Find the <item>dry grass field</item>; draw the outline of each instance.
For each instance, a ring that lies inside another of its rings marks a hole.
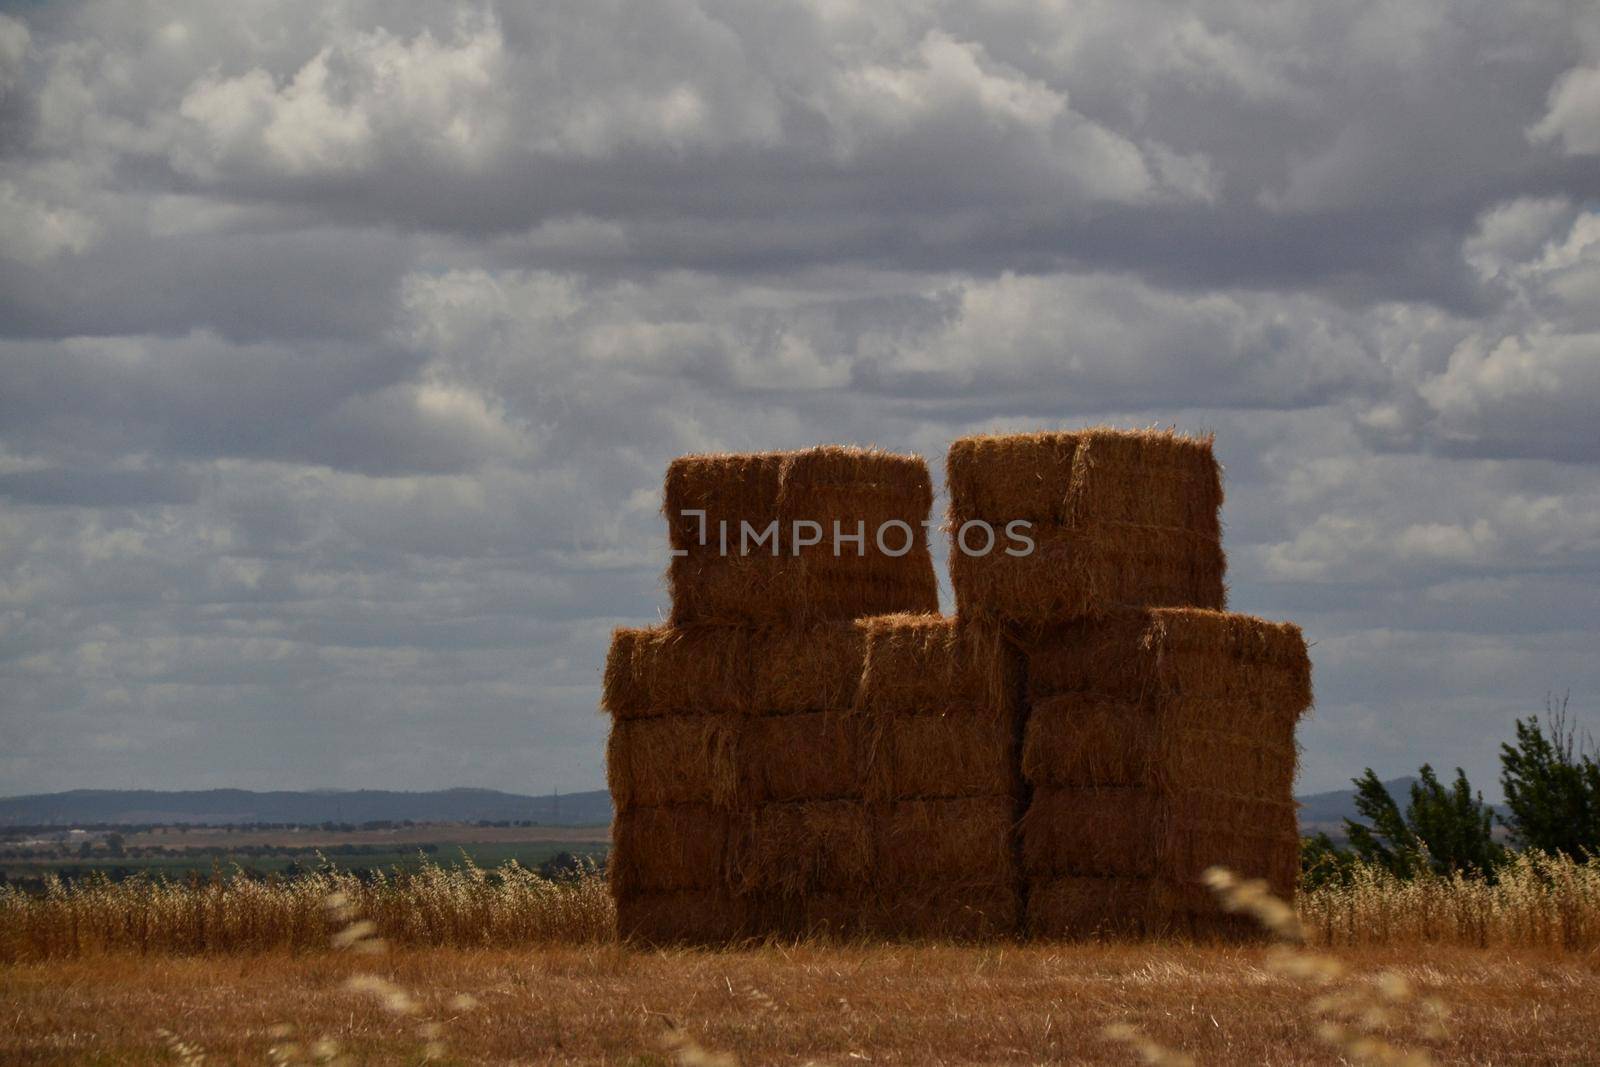
[[[599,879],[557,886],[530,875],[447,869],[372,885],[337,875],[280,886],[223,881],[209,887],[91,886],[39,897],[0,893],[0,1062],[8,1064],[313,1063],[887,1064],[1160,1062],[1314,1064],[1359,1063],[1567,1063],[1600,1061],[1600,864],[1525,860],[1494,885],[1457,878],[1398,883],[1366,870],[1349,887],[1302,894],[1297,919],[1282,909],[1276,918],[1287,930],[1303,926],[1308,944],[1065,943],[907,944],[772,943],[716,950],[644,949],[614,943],[610,898]]]
[[[206,1052],[206,1063],[269,1063],[268,1050],[289,1041],[273,1028],[292,1023],[297,1040],[332,1039],[358,1063],[418,1063],[423,1042],[410,1020],[396,1019],[375,999],[345,989],[350,975],[370,970],[418,994],[423,1010],[441,1023],[442,1062],[513,1064],[669,1064],[661,1039],[670,1021],[708,1049],[733,1053],[742,1064],[1137,1063],[1134,1054],[1099,1034],[1105,1024],[1123,1021],[1204,1063],[1336,1064],[1340,1055],[1318,1035],[1308,985],[1267,967],[1269,949],[1149,945],[914,946],[858,947],[812,944],[733,951],[635,951],[612,945],[518,949],[404,949],[376,961],[334,953],[187,957],[99,957],[0,967],[0,1061],[9,1064],[177,1064],[157,1030],[165,1027]],[[1450,948],[1361,950],[1339,953],[1369,986],[1387,971],[1450,1005],[1441,1037],[1423,1038],[1401,1018],[1379,1029],[1395,1041],[1430,1051],[1438,1062],[1484,1064],[1593,1062],[1600,1057],[1600,961],[1592,954]],[[477,999],[471,1011],[449,1006],[462,991]]]

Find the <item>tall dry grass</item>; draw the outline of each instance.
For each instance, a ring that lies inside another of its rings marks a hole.
[[[332,894],[343,894],[384,940],[397,945],[460,947],[600,943],[614,938],[614,909],[603,878],[593,872],[572,882],[553,882],[513,863],[494,870],[434,866],[366,881],[338,872],[320,872],[284,882],[260,882],[236,874],[193,885],[140,879],[53,884],[42,896],[0,886],[0,961],[60,958],[110,952],[149,954],[240,953],[274,950],[324,950],[337,930],[323,905]],[[1600,949],[1600,857],[1580,861],[1525,852],[1500,871],[1496,882],[1465,876],[1427,876],[1404,882],[1375,867],[1356,866],[1347,883],[1303,891],[1294,905],[1308,943],[1329,947],[1433,945],[1581,950]]]
[[[324,902],[338,894],[375,926],[380,937],[393,944],[462,947],[598,942],[614,937],[614,911],[604,879],[592,872],[570,881],[551,881],[513,862],[488,872],[474,866],[426,866],[417,872],[380,875],[370,881],[336,871],[315,872],[287,881],[263,882],[234,873],[196,884],[133,878],[117,884],[97,878],[67,885],[55,880],[42,895],[0,886],[0,961],[69,957],[104,952],[151,954],[233,953],[284,950],[324,950],[341,927],[329,917]]]
[[[1600,948],[1600,856],[1579,861],[1563,856],[1523,851],[1498,870],[1494,883],[1477,876],[1425,874],[1411,880],[1400,880],[1380,867],[1356,864],[1346,884],[1333,884],[1300,893],[1296,909],[1311,941],[1328,946],[1388,946],[1414,944],[1448,944],[1469,947],[1544,947],[1570,950]]]

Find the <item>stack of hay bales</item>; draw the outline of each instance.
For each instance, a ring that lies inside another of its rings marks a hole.
[[[1220,542],[1221,481],[1209,440],[1159,432],[1093,431],[963,439],[952,446],[949,462],[952,532],[974,519],[1001,526],[1015,517],[1033,521],[1038,551],[1030,556],[969,556],[952,546],[951,568],[960,613],[1001,629],[1025,650],[1027,708],[1020,770],[1025,812],[1020,828],[1028,932],[1036,936],[1075,936],[1099,933],[1226,933],[1235,930],[1198,879],[1208,865],[1226,865],[1245,877],[1263,877],[1279,895],[1292,896],[1299,862],[1293,787],[1296,760],[1294,726],[1311,701],[1309,660],[1298,628],[1224,612],[1224,559]]]
[[[1020,735],[1022,704],[1020,656],[990,631],[938,616],[898,615],[863,619],[864,663],[853,719],[859,732],[861,779],[869,821],[873,873],[861,897],[809,901],[806,931],[828,929],[893,936],[987,937],[1014,932],[1021,915],[1022,886],[1013,830],[1018,818]]]
[[[1298,628],[1235,614],[1189,608],[1123,608],[1092,622],[1060,625],[1034,639],[1028,661],[1029,716],[1021,768],[1033,792],[1022,826],[1024,861],[1029,880],[1028,928],[1039,937],[1098,933],[1226,933],[1242,922],[1222,915],[1199,879],[1207,867],[1220,864],[1246,877],[1264,878],[1274,893],[1292,899],[1299,871],[1299,839],[1292,790],[1297,758],[1294,725],[1311,700],[1309,659]]]
[[[672,610],[667,626],[617,631],[606,666],[604,705],[613,717],[607,768],[616,809],[610,870],[622,936],[661,943],[816,933],[975,937],[1237,932],[1198,880],[1205,867],[1222,864],[1291,896],[1299,863],[1294,801],[1295,723],[1311,702],[1309,663],[1299,629],[1226,612],[1220,526],[1221,478],[1208,441],[1168,433],[1095,430],[957,440],[948,457],[956,618],[940,617],[924,528],[932,487],[922,460],[848,448],[678,459],[666,476]],[[1010,525],[1021,520],[1035,551],[1019,553]],[[833,532],[863,539],[836,553]],[[886,546],[875,535],[893,525],[902,532]],[[764,538],[747,552],[744,529]]]
[[[838,723],[852,707],[862,664],[862,644],[852,625],[822,623],[790,630],[701,625],[620,630],[614,635],[604,679],[604,704],[614,720],[606,760],[615,813],[609,874],[622,936],[659,942],[728,940],[758,932],[763,921],[760,902],[742,890],[747,878],[748,846],[755,817],[770,804],[810,801],[819,814],[831,800],[849,795],[856,785],[852,750],[831,747],[835,731],[814,726]],[[756,760],[751,755],[780,742],[788,745],[781,760]]]
[[[615,722],[608,748],[608,774],[616,808],[610,874],[622,936],[651,941],[703,941],[807,932],[983,935],[1015,929],[1021,888],[1013,843],[1020,690],[1019,657],[989,641],[978,655],[979,634],[937,615],[937,592],[924,526],[931,503],[931,480],[921,459],[826,447],[799,453],[694,457],[677,460],[667,474],[665,505],[675,554],[668,575],[673,604],[669,626],[616,632],[608,660],[603,703]],[[758,531],[777,520],[779,552],[739,553],[741,522]],[[866,530],[866,550],[833,551],[835,522],[847,536]],[[791,540],[796,520],[823,528],[820,545]],[[883,551],[875,532],[890,522],[900,524]]]

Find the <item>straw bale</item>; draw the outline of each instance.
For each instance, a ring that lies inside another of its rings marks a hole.
[[[733,884],[739,893],[802,896],[815,891],[845,891],[865,885],[871,876],[873,861],[871,824],[865,804],[856,800],[830,800],[764,805],[741,822],[736,861],[732,868]]]
[[[1016,935],[1021,917],[1021,900],[1016,883],[998,883],[910,889],[889,888],[880,897],[877,910],[871,915],[870,932],[883,937],[952,940],[985,940]]]
[[[999,716],[1014,713],[1020,680],[1021,658],[999,630],[940,616],[901,614],[862,619],[858,623],[865,635],[865,660],[857,706],[871,712],[923,712],[971,709]]]
[[[882,799],[939,798],[1011,795],[1019,785],[1014,761],[1016,727],[1012,720],[962,710],[943,714],[893,714],[866,718],[879,729],[865,728],[872,742],[866,756],[869,773],[866,788],[870,796]]]
[[[953,443],[948,456],[950,570],[960,616],[1037,624],[1103,613],[1115,605],[1188,605],[1221,610],[1226,596],[1219,513],[1223,493],[1210,438],[1190,438],[1163,431],[1124,431],[1096,428],[1085,431],[963,438]],[[968,521],[983,521],[996,531],[997,547],[985,556],[963,552],[954,539]],[[1023,557],[1005,554],[1005,526],[1018,519],[1030,523],[1035,549]]]
[[[864,919],[874,900],[870,886],[863,884],[844,890],[812,890],[802,893],[785,893],[769,887],[747,890],[738,897],[747,917],[747,926],[752,936],[760,938],[790,940],[815,937],[836,939],[857,937],[866,934]]]
[[[1006,884],[1016,876],[1013,830],[1015,821],[1014,800],[1008,795],[997,796],[891,802],[874,813],[876,855],[881,885],[894,887],[942,885],[949,890],[966,883]]]
[[[776,714],[849,708],[854,703],[864,655],[863,634],[851,623],[822,623],[807,627],[754,629],[705,625],[616,630],[605,669],[602,706],[618,720],[683,714]]]
[[[695,890],[618,894],[616,899],[618,936],[622,940],[644,945],[698,944],[713,945],[739,940],[746,936],[750,921],[742,902],[723,889]]]
[[[938,612],[937,589],[924,525],[932,500],[931,480],[923,459],[866,449],[827,446],[797,452],[680,457],[669,466],[663,499],[674,556],[667,573],[674,625],[701,623],[752,625],[838,619],[900,611]],[[913,546],[901,556],[890,555],[877,546],[876,531],[891,519],[908,525]],[[793,537],[796,522],[819,522],[824,533],[820,544],[800,545]],[[740,535],[745,522],[757,533],[777,523],[777,539],[758,545],[744,545]],[[843,534],[866,531],[862,545],[842,542],[837,553],[832,539],[835,521]],[[689,511],[705,511],[703,520]]]
[[[1087,695],[1074,694],[1046,699],[1033,707],[1027,719],[1021,771],[1031,784],[1073,786],[1141,786],[1167,788],[1223,786],[1245,795],[1289,799],[1297,763],[1297,751],[1293,738],[1293,715],[1252,713],[1252,708],[1222,701],[1212,705],[1188,701],[1126,703]]]
[[[749,712],[752,702],[751,657],[751,633],[730,627],[697,626],[618,629],[614,634],[605,670],[602,705],[617,720],[678,714]]]
[[[864,761],[863,724],[857,717],[829,712],[814,712],[747,719],[741,750],[741,771],[750,783],[749,792],[764,802],[786,802],[812,800],[859,799],[863,796]]]
[[[1186,529],[1216,542],[1221,538],[1219,515],[1224,499],[1221,469],[1214,456],[1212,435],[1193,437],[1162,430],[1128,431],[1095,428],[1082,434],[1074,462],[1072,480],[1073,497],[1067,523],[1104,522],[1134,526],[1167,526]]]
[[[739,772],[742,762],[739,752],[741,717],[729,715],[678,715],[618,721],[613,725],[607,748],[607,776],[612,799],[617,810],[687,804],[707,804],[726,809],[741,807],[741,796],[748,796],[748,786],[742,787]]]
[[[726,454],[686,455],[670,462],[665,478],[663,510],[668,522],[669,542],[673,550],[694,552],[703,549],[701,519],[689,512],[704,511],[707,540],[715,541],[719,522],[725,522],[735,529],[745,520],[758,529],[777,518],[784,455],[780,453]]]
[[[1141,702],[1130,703],[1074,694],[1069,696],[1049,698],[1029,709],[1021,760],[1022,775],[1033,785],[1100,786],[1153,785],[1163,751],[1157,731],[1159,716]]]
[[[1278,891],[1292,892],[1292,885],[1284,885],[1284,849],[1297,853],[1299,843],[1294,803],[1283,800],[1265,800],[1208,790],[1191,789],[1165,794],[1151,789],[1042,787],[1035,790],[1021,827],[1023,867],[1031,878],[1070,875],[1160,877],[1183,881],[1196,880],[1208,866],[1223,865],[1246,877],[1267,877]]]
[[[896,612],[938,612],[937,584],[929,555],[915,552],[899,558],[845,555],[837,558],[823,557],[809,547],[801,557],[784,557],[701,554],[671,559],[667,579],[672,604],[669,619],[674,626],[701,624],[753,626],[845,619]]]
[[[855,515],[864,500],[876,503],[883,517],[894,517],[906,511],[919,511],[919,519],[927,515],[933,500],[932,478],[925,462],[920,456],[897,455],[880,450],[840,446],[822,446],[785,454],[780,504],[784,517],[829,521],[842,513]]]
[[[1207,789],[1274,803],[1289,803],[1298,756],[1294,728],[1311,702],[1310,664],[1299,628],[1236,614],[1190,609],[1128,609],[1114,610],[1098,623],[1081,622],[1052,626],[1024,635],[1030,705],[1022,753],[1022,773],[1033,786],[1145,786],[1177,797],[1182,789]]]
[[[608,860],[608,876],[618,900],[642,892],[674,890],[704,890],[724,887],[728,874],[734,817],[708,805],[678,805],[665,807],[641,808],[617,812],[612,825],[612,848]]]
[[[864,662],[864,634],[859,625],[848,622],[826,622],[804,627],[769,628],[753,633],[748,641],[751,660],[751,711],[763,715],[846,709],[854,705]]]
[[[952,443],[946,460],[952,519],[981,519],[1002,524],[1017,518],[1044,525],[1072,525],[1093,521],[1188,527],[1203,531],[1216,523],[1223,496],[1220,474],[1212,452],[1212,437],[1190,437],[1159,430],[1131,431],[1099,427],[1076,431],[963,437]]]
[[[1221,609],[1227,598],[1221,524],[1222,482],[1209,437],[1195,438],[1154,430],[1114,430],[1098,428],[1065,434],[1026,434],[961,438],[951,446],[946,464],[949,489],[950,571],[959,616],[1037,624],[1100,614],[1116,605],[1188,605]],[[998,547],[980,558],[962,551],[954,541],[961,527],[972,521],[990,523]],[[1035,551],[1017,558],[1006,554],[1002,530],[1017,519],[1029,523]]]
[[[1240,614],[1197,609],[1125,608],[1111,611],[1102,619],[1049,626],[1028,632],[1020,638],[1026,650],[1028,691],[1033,702],[1068,693],[1094,694],[1107,698],[1135,701],[1151,697],[1233,701],[1273,715],[1288,716],[1291,721],[1311,705],[1310,660],[1299,627]]]
[[[1030,878],[1065,874],[1094,875],[1153,876],[1160,871],[1164,843],[1168,840],[1168,806],[1153,791],[1140,789],[1078,789],[1036,787],[1020,827],[1022,863]]]
[[[1143,936],[1157,932],[1164,919],[1183,911],[1180,887],[1161,879],[1120,877],[1064,876],[1039,879],[1030,883],[1027,906],[1027,923],[1029,935],[1040,938],[1065,938]]]
[[[1015,885],[999,884],[952,887],[887,888],[878,892],[818,893],[790,902],[788,908],[765,913],[779,917],[773,920],[771,933],[797,937],[843,938],[867,937],[904,939],[985,940],[1015,935],[1021,915],[1020,899]]]
[[[1025,651],[1027,695],[1031,705],[1064,694],[1092,695],[1103,699],[1137,703],[1156,692],[1157,661],[1143,640],[1151,627],[1150,609],[1127,608],[1111,611],[1099,620],[1079,620],[1021,632],[1020,642]]]
[[[1007,555],[1003,539],[986,555],[967,554],[952,542],[948,563],[959,617],[1040,625],[1064,619],[1099,616],[1119,605],[1175,605],[1222,609],[1226,602],[1226,560],[1220,541],[1176,527],[1142,527],[1093,522],[1081,527],[1036,527],[1028,534],[1035,546],[1026,555]]]

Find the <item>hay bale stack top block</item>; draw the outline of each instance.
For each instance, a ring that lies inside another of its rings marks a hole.
[[[1074,432],[965,437],[953,442],[948,455],[949,524],[953,539],[950,568],[959,615],[999,622],[1038,624],[1098,614],[1118,605],[1183,606],[1221,610],[1225,605],[1225,567],[1219,512],[1224,496],[1210,437],[1190,437],[1164,431],[1123,431],[1097,428]],[[1035,549],[1025,555],[1007,555],[1006,526],[1025,521]],[[984,526],[995,531],[995,547],[986,554],[976,554],[985,543]],[[973,551],[962,551],[963,529],[974,523],[965,541]]]
[[[870,449],[829,446],[790,452],[696,455],[673,460],[666,473],[664,503],[673,555],[668,572],[672,624],[791,625],[905,611],[938,613],[937,587],[925,527],[932,501],[931,477],[922,458]],[[863,537],[835,550],[835,530],[846,538]]]

